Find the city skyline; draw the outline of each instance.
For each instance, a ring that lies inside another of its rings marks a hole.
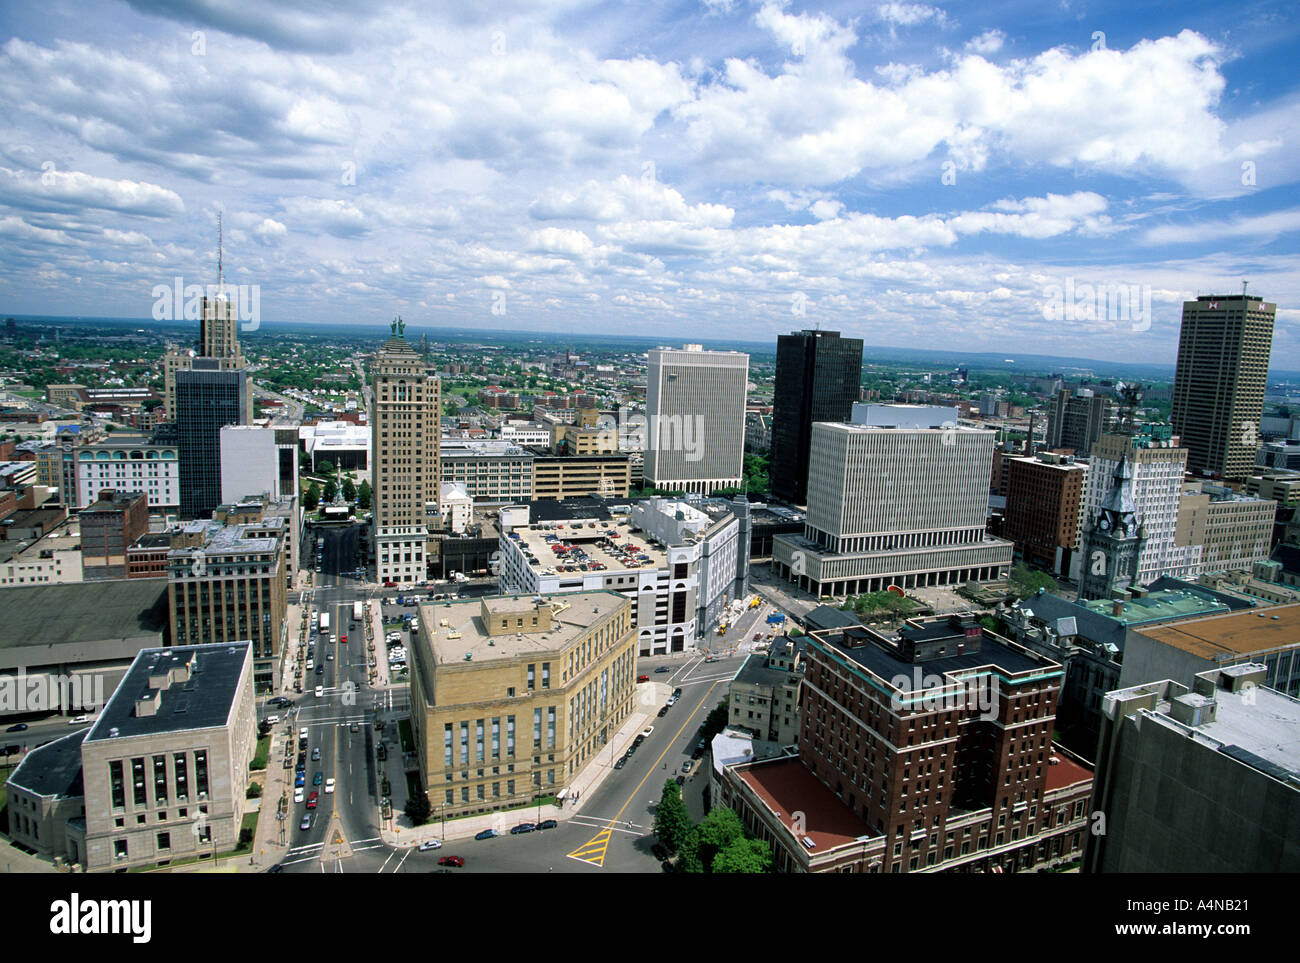
[[[595,17],[600,5],[563,2],[542,12],[506,11],[496,19],[465,11],[437,23],[398,3],[335,14],[285,7],[266,19],[200,6],[172,14],[141,2],[3,13],[0,92],[15,130],[0,158],[0,312],[150,317],[157,287],[217,282],[217,216],[224,216],[227,284],[257,286],[267,319],[327,323],[403,315],[423,324],[596,334],[610,328],[679,342],[710,334],[755,342],[816,325],[881,346],[948,345],[963,351],[994,350],[1009,342],[1037,353],[1174,362],[1182,300],[1242,289],[1277,304],[1276,354],[1294,351],[1300,272],[1287,242],[1300,223],[1287,191],[1300,168],[1286,145],[1296,125],[1296,80],[1286,70],[1296,19],[1280,6],[1167,14],[1109,6],[1081,12],[891,3],[864,9],[836,3],[789,5],[711,1],[695,7],[640,6],[634,18]]]

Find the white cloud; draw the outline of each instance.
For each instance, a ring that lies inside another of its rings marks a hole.
[[[969,40],[965,46],[966,50],[982,56],[987,56],[997,52],[1001,49],[1005,41],[1005,35],[1000,29],[990,29]]]
[[[946,13],[941,9],[926,4],[897,2],[881,4],[877,9],[878,19],[900,26],[914,26],[921,23],[932,21],[939,26],[947,22]]]

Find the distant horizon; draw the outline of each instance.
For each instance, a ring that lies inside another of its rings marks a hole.
[[[1173,381],[1176,365],[1157,362],[1118,362],[1106,359],[989,351],[985,352],[864,344],[863,367],[871,364],[870,351],[903,357],[881,358],[892,363],[936,367],[940,358],[952,358],[956,367],[976,363],[986,370],[1027,370],[1033,373],[1069,375],[1071,368],[1092,370],[1097,379],[1134,377],[1134,372],[1148,372],[1135,377]],[[629,349],[643,344],[678,346],[683,343],[694,343],[775,356],[776,338],[769,342],[720,338],[666,339],[637,334],[587,333],[575,330],[519,329],[497,328],[491,334],[518,339],[529,339],[598,341],[604,339],[629,342]],[[193,326],[197,335],[197,321],[159,321],[152,318],[15,314],[0,311],[0,319],[13,317],[14,321],[55,326],[62,324],[97,323],[145,328],[179,329]],[[328,326],[359,332],[375,331],[379,335],[390,328],[391,322],[314,322],[265,320],[259,328],[296,328],[309,329]],[[406,335],[445,333],[455,335],[457,340],[476,340],[491,343],[491,335],[481,328],[426,325],[404,319]],[[1269,381],[1300,381],[1300,371],[1270,367]],[[244,339],[256,332],[240,332]],[[792,326],[790,332],[804,329]],[[840,331],[841,336],[856,337]],[[913,363],[906,355],[916,356]]]

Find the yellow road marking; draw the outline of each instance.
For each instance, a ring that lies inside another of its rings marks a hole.
[[[568,854],[568,858],[572,858],[602,868],[614,828],[627,808],[654,772],[653,763],[651,768],[629,795],[627,799],[607,825],[588,841]],[[654,761],[660,762],[703,705],[720,680],[714,682],[704,694],[696,707],[679,728],[670,740],[668,745]]]

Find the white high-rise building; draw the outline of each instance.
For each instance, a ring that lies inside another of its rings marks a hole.
[[[773,544],[773,562],[783,575],[818,595],[843,595],[879,591],[892,586],[908,588],[1006,578],[1011,568],[1013,543],[987,534],[988,482],[996,433],[955,427],[932,429],[901,429],[837,423],[814,423],[810,451],[807,519],[803,535],[776,535]]]
[[[1201,545],[1177,545],[1178,514],[1188,454],[1169,424],[1141,425],[1134,435],[1107,433],[1092,445],[1082,501],[1081,521],[1095,518],[1111,485],[1112,477],[1122,457],[1126,456],[1132,473],[1131,492],[1138,521],[1144,527],[1146,537],[1134,583],[1145,586],[1163,575],[1195,579],[1201,572]],[[1071,578],[1079,579],[1078,562],[1083,556],[1079,553]]]
[[[426,578],[428,519],[437,514],[440,483],[439,447],[440,431],[440,379],[427,371],[423,358],[402,337],[400,320],[393,323],[393,334],[378,351],[372,366],[373,405],[370,421],[371,428],[375,550],[378,581],[410,586]]]
[[[749,355],[733,351],[705,351],[699,344],[688,344],[682,349],[661,348],[648,351],[644,476],[647,482],[667,490],[707,493],[719,488],[740,487],[743,480],[743,454]]]

